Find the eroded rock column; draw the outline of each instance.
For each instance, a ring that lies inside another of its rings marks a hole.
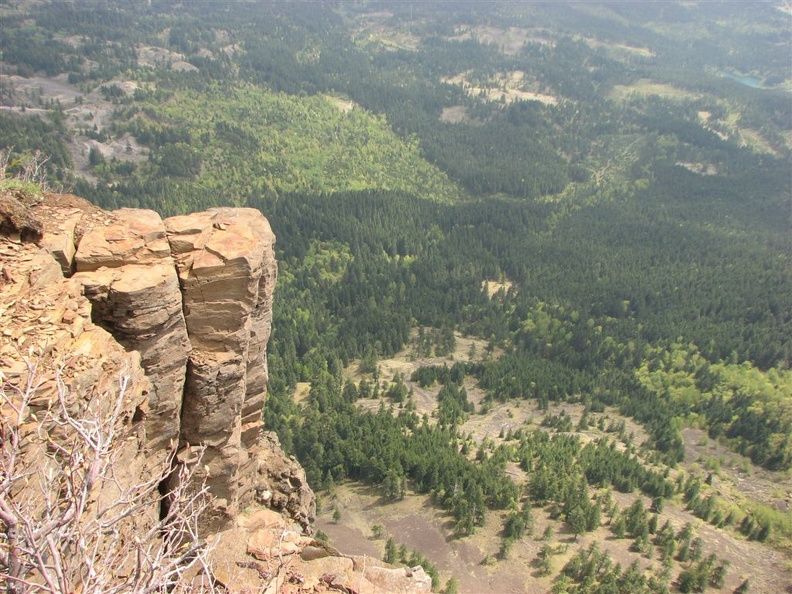
[[[190,344],[182,311],[181,293],[163,222],[155,211],[123,209],[109,214],[110,219],[96,225],[89,225],[80,241],[75,257],[77,272],[75,278],[83,284],[85,294],[93,304],[92,318],[95,322],[108,329],[126,349],[140,351],[141,364],[153,387],[146,410],[141,411],[144,416],[146,433],[146,448],[152,465],[161,463],[178,444],[180,415]]]
[[[216,500],[216,512],[220,517],[231,518],[238,512],[240,494],[250,491],[253,477],[244,472],[250,463],[249,449],[258,438],[261,427],[261,412],[266,392],[267,375],[265,350],[270,331],[272,298],[276,272],[273,248],[274,236],[265,217],[255,209],[219,208],[196,214],[169,218],[165,223],[182,290],[183,310],[192,349],[189,359],[181,418],[181,445],[186,448],[196,445],[205,446],[203,461],[207,483]]]

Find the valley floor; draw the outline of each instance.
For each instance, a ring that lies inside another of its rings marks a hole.
[[[574,538],[563,521],[550,518],[550,506],[532,509],[535,522],[533,534],[516,542],[505,561],[498,558],[505,513],[488,511],[486,525],[469,538],[454,537],[454,520],[427,496],[409,491],[403,501],[386,501],[378,488],[351,481],[336,486],[332,493],[320,492],[321,508],[315,527],[328,535],[331,543],[348,553],[383,558],[388,537],[409,550],[417,550],[438,567],[443,585],[452,575],[457,579],[460,594],[548,593],[560,571],[577,550],[595,542],[625,569],[636,559],[644,570],[661,565],[657,547],[643,555],[630,550],[631,538],[616,539],[604,514],[600,529]],[[730,563],[723,589],[708,588],[708,592],[732,593],[747,577],[751,582],[750,592],[764,594],[792,592],[792,559],[765,544],[747,540],[733,528],[719,529],[693,516],[678,496],[667,503],[658,524],[669,520],[676,532],[689,522],[706,544],[704,556],[713,553]],[[750,461],[710,439],[700,429],[685,428],[686,460],[670,477],[679,473],[713,474],[713,484],[721,497],[738,506],[748,500],[781,509],[792,500],[792,482],[784,473],[775,473],[750,465]],[[502,443],[501,432],[522,427],[538,429],[543,415],[565,412],[576,425],[584,410],[581,404],[551,404],[549,411],[540,411],[534,402],[514,401],[493,405],[486,414],[473,413],[460,429],[463,434],[471,433],[478,444],[487,439]],[[416,359],[404,351],[394,358],[380,361],[380,375],[385,380],[402,373],[407,387],[412,389],[419,414],[434,412],[438,387],[424,389],[407,379],[421,365],[453,364],[453,360],[468,360],[473,352],[484,352],[483,346],[458,337],[454,355],[443,359]],[[626,431],[639,445],[648,437],[641,426],[610,409],[602,413],[609,422],[625,422]],[[541,575],[536,562],[538,553],[545,543],[554,547],[550,575]],[[640,496],[648,509],[649,500],[638,493],[612,492],[620,509],[626,509]],[[468,378],[466,389],[478,412],[484,395]],[[518,484],[527,484],[527,476],[514,463],[505,470]],[[585,441],[607,435],[595,425],[578,434]],[[376,411],[382,401],[368,399],[357,402],[361,407]],[[353,379],[362,379],[354,363],[346,372]],[[675,578],[687,565],[675,561],[672,573]],[[375,539],[371,529],[377,525],[383,527],[382,536]],[[554,533],[547,541],[542,536],[549,525]]]

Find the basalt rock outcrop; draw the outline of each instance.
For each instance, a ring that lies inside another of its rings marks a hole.
[[[181,293],[163,222],[154,211],[124,210],[114,212],[100,224],[87,223],[73,259],[77,272],[74,276],[82,285],[85,296],[92,302],[92,320],[106,329],[127,349],[140,352],[142,366],[152,385],[145,411],[147,458],[154,463],[161,463],[172,447],[179,443],[180,419],[188,358],[191,348],[182,309]]]
[[[261,417],[268,377],[266,353],[272,318],[272,301],[277,271],[273,250],[275,238],[265,217],[254,209],[221,208],[163,220],[153,211],[130,209],[106,212],[75,196],[50,194],[32,206],[5,195],[0,234],[0,381],[8,393],[19,392],[35,376],[37,394],[29,412],[48,409],[64,389],[75,412],[86,402],[118,392],[119,377],[127,381],[120,413],[121,433],[118,481],[129,484],[149,480],[170,463],[194,462],[201,452],[198,476],[209,488],[212,503],[200,524],[214,543],[212,581],[228,592],[430,592],[430,581],[421,569],[395,569],[373,559],[347,556],[311,538],[315,498],[297,461],[284,455],[276,436],[263,430]],[[130,538],[156,520],[158,511],[154,498],[126,527]],[[36,415],[31,414],[25,430],[35,432]],[[174,472],[160,487],[168,488],[178,475]]]
[[[256,501],[274,506],[298,519],[307,531],[314,515],[313,496],[298,465],[286,458],[277,441],[262,431],[261,411],[265,401],[267,380],[266,346],[270,333],[273,291],[277,275],[273,233],[265,217],[258,210],[225,208],[163,220],[153,211],[127,208],[107,213],[74,196],[49,195],[35,206],[15,205],[15,219],[40,230],[36,245],[9,226],[3,254],[4,293],[27,295],[2,310],[6,317],[2,368],[5,375],[22,369],[26,345],[34,342],[45,351],[71,352],[72,344],[55,345],[45,329],[25,324],[52,318],[80,326],[67,331],[73,338],[88,330],[82,349],[92,354],[95,368],[113,374],[105,359],[120,350],[135,359],[125,364],[146,388],[138,390],[132,415],[140,427],[139,466],[153,472],[176,450],[180,461],[195,461],[196,452],[202,452],[197,479],[205,481],[212,495],[212,509],[203,524],[209,531],[230,525],[240,509]],[[51,295],[36,311],[57,314],[32,318],[19,312],[26,300]],[[82,384],[96,380],[99,372],[79,376]]]
[[[262,429],[261,414],[266,394],[267,369],[265,348],[270,335],[273,290],[277,273],[273,250],[274,236],[266,219],[257,210],[223,208],[197,214],[166,219],[165,224],[181,287],[184,318],[191,345],[181,414],[180,439],[183,444],[202,444],[206,447],[203,463],[207,469],[207,481],[224,513],[235,516],[239,505],[251,501],[255,488],[250,474],[256,472],[255,449]]]

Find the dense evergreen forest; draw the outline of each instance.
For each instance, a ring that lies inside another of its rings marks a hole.
[[[486,510],[508,510],[503,552],[531,526],[531,506],[552,505],[576,535],[598,527],[607,513],[615,535],[689,563],[679,576],[600,571],[597,592],[665,592],[674,576],[681,591],[698,591],[722,581],[725,568],[717,559],[686,556],[695,537],[656,527],[663,500],[678,497],[703,520],[782,547],[792,540],[791,514],[765,508],[731,509],[691,481],[674,482],[668,473],[686,458],[681,429],[694,425],[769,471],[792,470],[792,313],[790,173],[792,118],[789,71],[789,16],[770,3],[486,3],[116,2],[1,2],[2,56],[0,142],[21,155],[39,150],[49,156],[50,179],[106,208],[143,207],[168,215],[219,205],[253,206],[266,214],[276,234],[280,270],[269,355],[270,393],[264,419],[302,463],[316,489],[350,478],[381,486],[387,498],[403,497],[406,488],[428,494],[454,517],[456,535],[469,535],[486,522]],[[542,429],[503,437],[502,444],[477,444],[458,427],[493,402],[581,403],[593,415],[611,406],[644,426],[648,442],[616,448],[617,437],[584,444],[573,435],[570,419],[546,417]],[[441,387],[434,417],[418,414],[402,378],[380,378],[377,361],[418,343],[435,354],[451,352],[456,335],[486,340],[488,353],[469,362],[422,368],[410,381]],[[558,591],[583,592],[587,566],[614,566],[600,549],[584,549],[563,567]],[[616,510],[604,496],[591,497],[588,490],[640,492],[653,501],[653,509]],[[523,491],[503,472],[507,463],[517,463],[530,477]],[[466,381],[487,392],[479,410],[466,398]],[[300,405],[291,398],[298,382],[310,382],[310,396]],[[378,413],[362,413],[356,402],[385,397]],[[343,373],[353,361],[368,377],[353,383]],[[71,88],[62,98],[40,81],[45,78]]]

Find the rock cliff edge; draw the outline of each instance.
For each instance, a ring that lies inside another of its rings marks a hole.
[[[8,392],[18,391],[35,376],[37,394],[30,411],[50,406],[62,388],[75,406],[117,391],[119,377],[127,380],[119,423],[125,426],[122,482],[144,480],[164,464],[194,461],[200,451],[200,465],[194,480],[207,484],[211,502],[201,519],[201,528],[214,538],[215,584],[229,592],[335,591],[360,592],[427,592],[430,584],[421,570],[397,570],[372,560],[345,556],[310,538],[315,510],[314,496],[298,463],[284,454],[276,437],[263,430],[261,412],[265,401],[268,376],[266,350],[271,328],[273,295],[277,274],[274,250],[275,237],[266,218],[255,209],[223,208],[164,220],[154,211],[131,209],[106,212],[75,196],[48,194],[37,204],[25,205],[6,195],[0,213],[0,378]],[[153,505],[135,520],[139,524],[157,513]],[[177,473],[164,479],[159,492],[166,492]]]

